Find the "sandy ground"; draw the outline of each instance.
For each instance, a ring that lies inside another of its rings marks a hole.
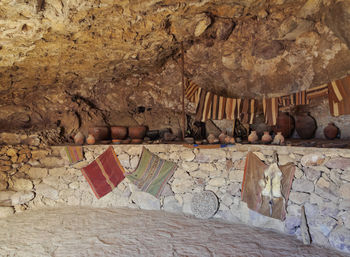
[[[292,237],[239,224],[229,224],[214,220],[201,220],[179,215],[163,212],[134,210],[130,209],[103,209],[81,208],[62,208],[37,211],[30,211],[12,216],[4,219],[0,219],[0,256],[102,256],[250,256],[333,256],[347,256],[344,254],[316,246],[306,246]]]

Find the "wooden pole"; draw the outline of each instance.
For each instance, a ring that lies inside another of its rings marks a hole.
[[[181,43],[181,51],[182,69],[182,138],[184,141],[185,133],[185,122],[186,118],[185,109],[185,99],[184,101],[185,95],[185,86],[184,69],[184,46],[182,41]]]

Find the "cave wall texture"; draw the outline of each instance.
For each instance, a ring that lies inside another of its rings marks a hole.
[[[323,84],[350,74],[350,1],[320,0],[221,1],[197,0],[187,1],[119,0],[1,0],[0,5],[0,130],[5,131],[22,129],[33,130],[62,127],[65,136],[73,135],[79,129],[86,133],[88,127],[94,125],[129,125],[144,124],[154,128],[172,127],[178,129],[180,125],[181,92],[180,43],[184,42],[186,76],[202,86],[216,93],[236,97],[251,97],[276,96]],[[328,112],[321,112],[322,120],[326,122],[329,116]],[[350,118],[342,117],[340,121],[345,124],[350,122]],[[146,110],[140,114],[140,107]],[[326,109],[326,101],[322,110]]]

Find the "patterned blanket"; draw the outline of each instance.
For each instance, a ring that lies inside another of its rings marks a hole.
[[[83,152],[83,148],[80,146],[66,146],[65,149],[66,152],[69,160],[70,164],[73,164],[83,160],[84,159]]]
[[[145,148],[143,148],[142,155],[139,162],[138,166],[135,171],[125,176],[132,182],[140,189],[153,195],[158,198],[159,198],[166,184],[174,173],[177,166],[174,162],[167,161],[160,158]]]
[[[125,172],[116,155],[112,146],[111,146],[94,161],[87,166],[81,169],[83,174],[90,185],[94,193],[98,199],[102,197],[112,191],[124,178],[124,174]]]

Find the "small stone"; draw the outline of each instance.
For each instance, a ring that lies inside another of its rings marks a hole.
[[[221,202],[225,204],[226,206],[230,206],[233,202],[234,197],[228,193],[225,193],[221,199]]]
[[[297,167],[295,167],[295,172],[294,177],[299,179],[300,178],[304,175],[303,171]]]
[[[292,186],[293,190],[301,192],[313,192],[314,190],[314,184],[312,182],[305,179],[295,179],[293,182]]]
[[[324,177],[321,177],[317,182],[317,186],[324,188],[328,188],[330,186],[330,182],[324,179]]]
[[[350,200],[341,200],[339,204],[339,210],[350,210]]]
[[[64,167],[61,167],[57,168],[48,169],[50,170],[48,171],[50,176],[54,176],[56,177],[61,176],[65,174],[66,170]]]
[[[232,152],[232,153],[230,157],[230,158],[232,161],[233,162],[234,162],[243,158],[246,156],[246,152],[236,151],[238,152]]]
[[[349,183],[341,185],[339,190],[340,196],[341,198],[346,199],[350,199],[350,184]]]
[[[46,183],[42,183],[36,186],[36,193],[52,200],[58,200],[59,193],[58,190],[57,190],[49,185],[45,184]]]
[[[191,202],[191,209],[193,214],[198,218],[206,219],[210,218],[215,215],[215,214],[218,210],[218,199],[214,193],[210,191],[203,191],[205,192],[193,194],[194,195]]]
[[[231,194],[232,195],[240,195],[240,190],[241,186],[240,183],[231,183],[227,188],[227,192]]]
[[[174,196],[168,196],[164,198],[163,209],[166,211],[177,213],[181,213],[182,211],[182,205],[176,200]]]
[[[279,165],[284,165],[288,163],[292,163],[295,161],[288,155],[278,155],[278,159]]]
[[[14,208],[12,207],[0,207],[0,218],[4,218],[9,216],[13,214],[14,214]]]
[[[21,178],[12,178],[11,184],[10,185],[13,190],[18,191],[31,191],[33,187],[33,182],[27,179]]]
[[[207,28],[211,23],[211,19],[207,16],[203,14],[200,14],[200,19],[197,24],[195,28],[194,35],[196,37],[200,36]]]
[[[304,167],[313,166],[318,166],[322,165],[325,160],[325,159],[324,155],[315,153],[311,154],[309,154],[302,157],[301,162],[301,163]]]
[[[285,226],[285,232],[288,234],[292,235],[296,233],[296,231],[300,225],[301,224],[301,220],[299,216],[287,216],[284,222]]]
[[[305,202],[309,201],[310,195],[306,193],[298,192],[291,192],[289,196],[289,200],[290,200],[295,203],[300,205],[301,204],[305,203]]]
[[[229,173],[229,181],[232,182],[241,182],[243,181],[244,171],[242,170],[234,170]]]
[[[190,162],[194,160],[195,156],[195,154],[191,151],[182,151],[180,154],[180,158],[184,161]]]
[[[28,202],[34,198],[35,196],[33,192],[31,191],[21,191],[23,192],[18,192],[13,195],[12,195],[11,199],[12,201],[12,205],[19,205],[24,204]]]
[[[64,160],[60,158],[56,157],[47,157],[39,160],[42,165],[46,167],[51,168],[62,166],[64,165]]]
[[[179,178],[175,178],[173,182],[171,184],[171,188],[173,192],[177,194],[178,193],[183,193],[191,191],[194,184],[194,180],[189,176],[187,174],[187,178],[184,177],[180,179]]]
[[[11,148],[7,150],[6,154],[11,157],[16,156],[17,156],[17,150],[12,148]]]
[[[304,172],[306,176],[310,181],[314,181],[320,177],[321,173],[320,171],[312,168],[304,168]]]
[[[148,193],[140,191],[136,191],[132,193],[131,198],[134,203],[141,209],[148,210],[160,210],[160,204],[159,199]]]
[[[350,230],[344,227],[345,226],[339,226],[339,225],[330,233],[329,240],[331,246],[339,250],[344,251],[348,253],[350,253]]]
[[[35,150],[31,151],[32,158],[37,160],[45,158],[49,153],[49,151],[47,150]]]
[[[182,168],[188,172],[192,172],[198,169],[199,166],[198,163],[192,162],[182,162]]]
[[[208,184],[211,186],[217,187],[221,187],[225,185],[226,184],[226,180],[223,178],[217,177],[219,178],[214,178],[210,180]]]
[[[11,166],[0,166],[0,172],[5,172],[11,170]]]
[[[31,178],[35,179],[39,178],[43,178],[43,177],[47,176],[48,172],[48,170],[46,168],[32,167],[26,172]]]
[[[337,158],[331,158],[326,164],[325,162],[325,166],[331,169],[340,169],[345,170],[350,168],[350,158],[343,158],[339,157]]]

